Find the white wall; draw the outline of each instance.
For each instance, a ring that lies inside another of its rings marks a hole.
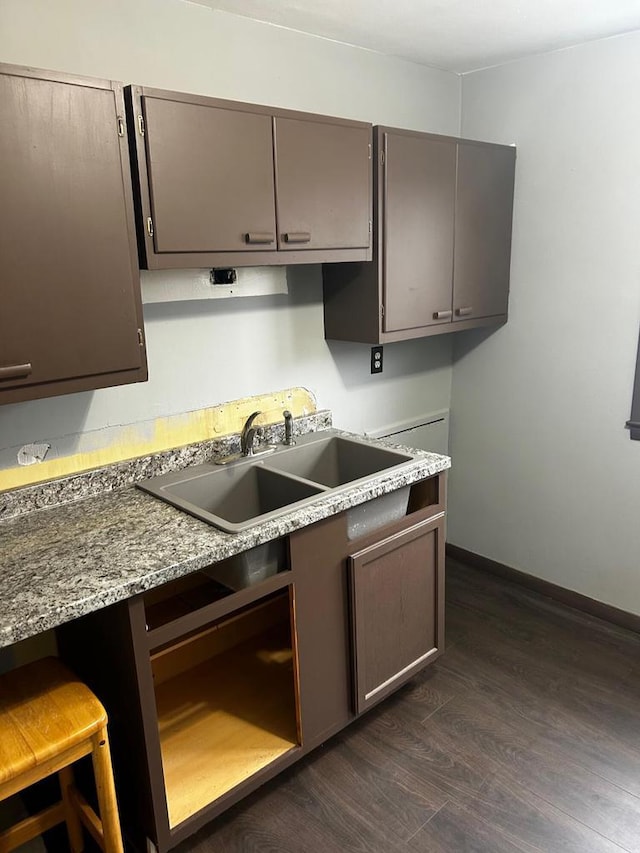
[[[478,332],[455,341],[451,446],[454,462],[450,493],[449,540],[455,544],[621,608],[640,614],[640,443],[630,441],[623,424],[629,415],[640,314],[640,32],[526,60],[466,76],[463,80],[463,136],[517,143],[518,150],[509,324],[491,336]]]
[[[410,128],[455,134],[459,131],[460,81],[455,75],[237,17],[178,0],[0,0],[0,61],[335,115]],[[150,375],[149,383],[0,407],[0,448],[200,408],[232,399],[301,384],[315,392],[320,406],[332,408],[336,425],[360,431],[449,406],[451,373],[451,342],[445,338],[395,344],[385,348],[385,369],[382,376],[370,376],[368,346],[324,342],[320,267],[292,268],[289,296],[145,306]]]

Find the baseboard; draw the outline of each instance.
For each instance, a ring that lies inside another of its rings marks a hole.
[[[498,576],[521,585],[576,609],[640,634],[640,616],[620,609],[524,572],[499,562],[451,544],[447,544],[446,552],[451,558],[475,568]]]

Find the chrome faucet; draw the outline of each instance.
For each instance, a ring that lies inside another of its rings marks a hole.
[[[254,455],[254,441],[256,433],[256,428],[252,426],[254,419],[262,413],[259,411],[254,411],[247,419],[242,429],[240,442],[241,446],[241,455],[245,457]]]
[[[296,443],[293,437],[293,417],[290,411],[286,410],[283,413],[285,424],[285,437],[283,443],[288,446],[296,445]]]

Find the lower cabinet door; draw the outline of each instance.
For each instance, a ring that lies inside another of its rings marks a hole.
[[[356,714],[362,712],[392,692],[401,684],[438,657],[444,649],[444,514],[420,523],[349,556],[349,574],[354,658],[354,701]]]

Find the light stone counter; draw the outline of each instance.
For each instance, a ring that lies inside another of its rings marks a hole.
[[[394,490],[436,474],[450,467],[449,457],[399,447],[411,453],[415,460],[400,470],[385,472],[371,482],[326,495],[313,504],[234,535],[222,532],[121,481],[126,478],[120,470],[117,488],[62,504],[22,513],[0,522],[0,647],[6,646],[179,577]],[[353,436],[384,448],[390,447],[374,440]],[[110,479],[105,471],[97,473],[105,483]],[[175,467],[184,467],[185,452]],[[196,455],[191,462],[203,460]],[[74,490],[83,493],[81,485]]]

